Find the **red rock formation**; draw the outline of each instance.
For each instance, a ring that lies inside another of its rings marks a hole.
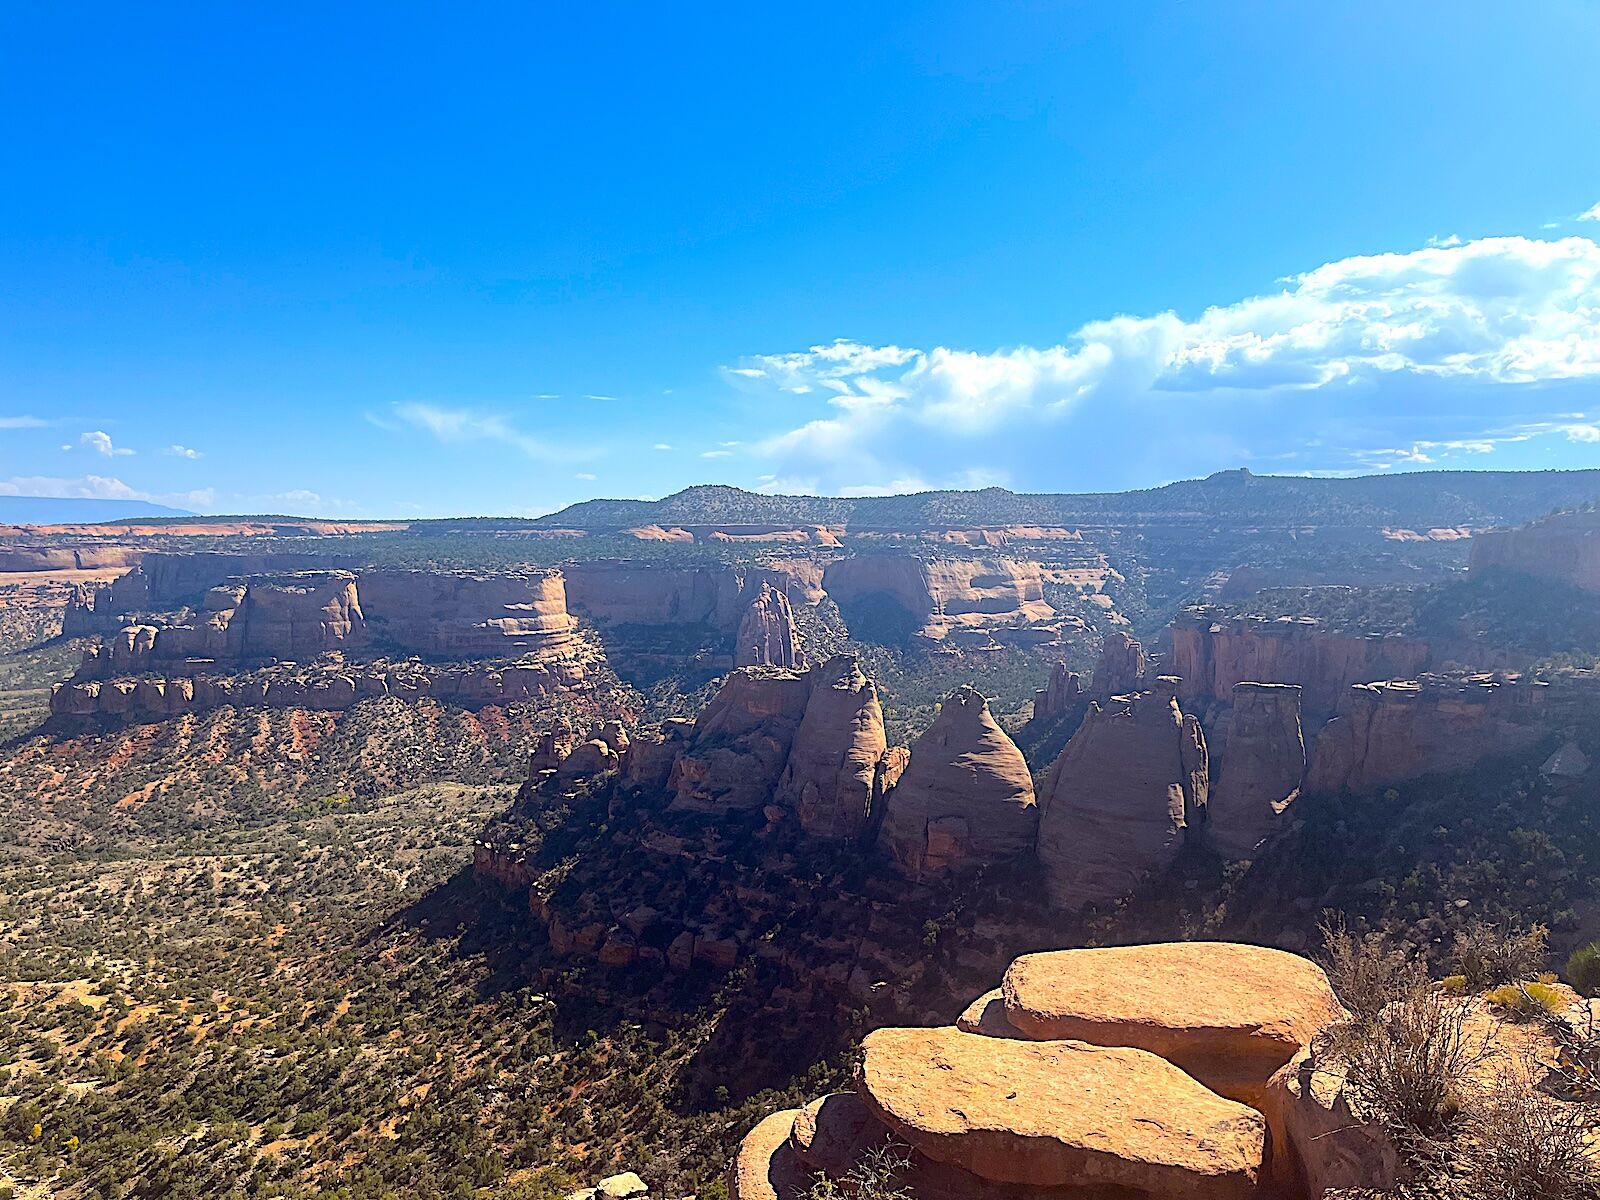
[[[1600,592],[1600,511],[1591,510],[1553,515],[1517,528],[1482,531],[1473,536],[1469,571],[1475,576],[1495,572],[1514,572],[1570,584],[1590,592]]]
[[[1465,770],[1488,756],[1526,750],[1549,732],[1550,692],[1558,691],[1560,700],[1581,704],[1583,695],[1574,679],[1557,685],[1484,675],[1452,677],[1428,675],[1419,679],[1354,685],[1339,715],[1318,735],[1305,787],[1311,792],[1370,791],[1424,775]]]
[[[575,624],[567,610],[564,580],[559,571],[480,574],[393,570],[368,570],[358,576],[359,599],[373,640],[403,651],[450,659],[509,658],[525,654],[554,655],[568,647]]]
[[[774,796],[774,803],[794,810],[803,829],[812,836],[837,840],[858,838],[866,828],[879,769],[887,748],[882,712],[874,684],[862,674],[854,657],[837,656],[811,672],[810,691]]]
[[[364,646],[368,636],[353,573],[339,571],[302,573],[253,578],[227,626],[231,655],[244,662],[274,659],[307,661],[329,651]]]
[[[529,778],[537,781],[545,772],[557,770],[576,745],[576,737],[571,725],[563,721],[539,733],[529,759]]]
[[[1121,630],[1114,630],[1107,634],[1091,680],[1089,695],[1093,698],[1102,700],[1140,690],[1143,686],[1148,664],[1143,645]]]
[[[1325,715],[1333,712],[1353,683],[1413,677],[1427,666],[1432,651],[1426,643],[1396,636],[1367,636],[1329,632],[1313,618],[1282,618],[1270,621],[1246,616],[1219,621],[1204,609],[1178,617],[1171,627],[1172,657],[1164,672],[1181,677],[1180,695],[1186,702],[1225,702],[1231,699],[1234,686],[1242,681],[1301,685],[1305,711]]]
[[[1083,692],[1081,681],[1077,675],[1068,670],[1066,663],[1059,661],[1054,664],[1047,688],[1037,690],[1034,695],[1032,717],[1033,721],[1051,721],[1058,720],[1078,704]]]
[[[1022,754],[991,716],[986,699],[970,687],[962,687],[945,700],[934,723],[912,746],[908,766],[885,802],[885,813],[879,843],[907,874],[918,877],[979,866],[1015,857],[1032,845],[1039,825],[1032,778]]]
[[[366,699],[388,696],[409,700],[427,698],[468,707],[507,703],[563,692],[580,684],[584,673],[580,662],[489,667],[472,665],[427,667],[415,664],[332,667],[302,673],[273,670],[229,677],[196,676],[103,680],[78,680],[54,685],[50,706],[52,716],[108,716],[152,720],[224,706],[281,708],[292,707],[338,712]]]
[[[1113,698],[1105,707],[1092,703],[1083,723],[1050,770],[1041,807],[1038,853],[1053,903],[1071,909],[1128,895],[1146,878],[1169,867],[1179,850],[1188,823],[1207,800],[1208,770],[1205,741],[1197,719],[1180,711],[1175,694],[1176,680],[1162,676],[1155,691]]]
[[[956,629],[975,630],[1050,620],[1056,613],[1043,599],[1043,583],[1038,563],[1002,558],[921,558],[904,554],[865,554],[837,560],[826,566],[822,587],[845,610],[864,601],[880,599],[899,608],[914,636],[937,642]]]
[[[735,666],[762,665],[801,669],[805,663],[789,600],[785,593],[764,581],[741,620],[736,636]]]
[[[1300,687],[1292,685],[1247,682],[1235,684],[1218,757],[1220,769],[1206,806],[1205,839],[1226,859],[1248,859],[1278,827],[1284,813],[1298,796],[1306,767],[1306,754],[1300,719]]]
[[[673,809],[699,811],[755,810],[767,804],[786,764],[790,748],[811,694],[811,676],[807,673],[769,668],[741,668],[731,673],[709,705],[698,715],[688,746],[674,761],[668,786],[674,794]]]

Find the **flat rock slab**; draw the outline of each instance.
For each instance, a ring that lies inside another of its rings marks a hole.
[[[789,1109],[774,1113],[757,1124],[741,1143],[729,1168],[727,1184],[730,1200],[805,1200],[813,1178],[795,1153],[790,1137],[799,1109]]]
[[[1193,942],[1096,949],[1065,950],[1025,955],[1010,965],[1002,984],[1006,1019],[1026,1037],[1041,1040],[1074,1039],[1104,1046],[1126,1046],[1148,1051],[1178,1065],[1219,1094],[1254,1105],[1261,1104],[1267,1080],[1327,1025],[1346,1016],[1321,969],[1309,960],[1283,951],[1231,943]]]
[[[1246,1200],[1254,1195],[1265,1149],[1266,1125],[1259,1113],[1215,1094],[1166,1061],[1138,1049],[1093,1046],[1075,1041],[1035,1042],[985,1037],[951,1028],[918,1029],[884,1028],[865,1038],[858,1093],[876,1117],[918,1152],[991,1181],[1043,1187],[1123,1188],[1169,1200]]]

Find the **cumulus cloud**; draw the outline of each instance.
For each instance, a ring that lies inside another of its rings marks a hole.
[[[165,453],[170,456],[179,457],[191,460],[198,460],[204,456],[201,451],[178,444],[173,444],[166,449]]]
[[[106,432],[96,430],[81,433],[76,444],[63,445],[62,449],[69,451],[75,448],[86,449],[107,457],[130,456],[136,452],[128,448],[115,446],[111,437]]]
[[[811,482],[828,491],[894,488],[921,482],[947,487],[962,476],[1020,476],[1019,486],[1063,488],[1119,484],[1101,459],[1131,460],[1171,475],[1259,460],[1302,458],[1302,469],[1430,463],[1454,456],[1481,457],[1514,440],[1559,434],[1574,442],[1587,437],[1543,416],[1561,390],[1600,379],[1600,246],[1586,238],[1493,237],[1464,242],[1452,237],[1414,251],[1342,258],[1284,280],[1272,291],[1208,309],[1189,320],[1173,312],[1092,321],[1051,347],[1018,346],[991,351],[867,345],[845,339],[790,353],[752,356],[726,369],[726,377],[741,390],[801,396],[790,404],[806,417],[756,447],[773,464],[774,481]]]

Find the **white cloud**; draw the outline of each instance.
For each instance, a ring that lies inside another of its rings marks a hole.
[[[674,448],[670,444],[657,442],[653,445],[652,449],[656,451],[670,451]]]
[[[37,476],[14,476],[0,481],[0,496],[34,496],[64,499],[108,499],[141,501],[182,508],[208,508],[215,500],[215,489],[205,488],[172,494],[151,493],[134,488],[119,478],[87,475],[79,478],[68,478]]]
[[[172,444],[164,453],[170,456],[179,457],[191,460],[198,460],[204,456],[201,451],[178,444]]]
[[[1286,279],[1279,290],[1207,309],[1191,320],[1170,312],[1146,317],[1118,316],[1085,324],[1055,347],[1020,346],[985,352],[948,348],[873,347],[845,339],[794,353],[753,356],[724,371],[741,391],[799,394],[797,423],[757,445],[779,481],[808,481],[833,491],[946,480],[972,468],[973,459],[1032,464],[1021,486],[1071,487],[1066,471],[1098,471],[1104,464],[1085,461],[1085,447],[1114,458],[1174,462],[1164,473],[1291,457],[1315,436],[1344,461],[1307,463],[1307,468],[1340,468],[1378,460],[1421,464],[1449,454],[1482,455],[1513,439],[1519,430],[1489,431],[1537,415],[1535,399],[1565,385],[1600,381],[1600,245],[1586,238],[1495,237],[1464,241],[1450,237],[1417,251],[1348,257]],[[1554,426],[1543,432],[1586,438]]]
[[[525,434],[503,415],[464,408],[455,408],[420,402],[407,402],[394,405],[392,410],[395,417],[405,425],[425,431],[444,443],[457,444],[479,441],[493,441],[510,446],[533,458],[550,461],[570,461],[594,456],[595,451],[587,448],[557,446]],[[381,428],[394,429],[396,425],[370,412],[366,419]]]
[[[49,423],[41,418],[27,415],[18,415],[14,416],[0,416],[0,429],[44,428]]]
[[[1600,221],[1600,202],[1598,202],[1581,213],[1577,214],[1576,219],[1582,221]]]
[[[725,449],[714,449],[701,452],[700,457],[706,459],[715,459],[732,457],[732,451]]]
[[[574,479],[585,481],[593,481],[598,478],[595,474],[587,472],[579,472],[574,475]]]
[[[131,449],[115,446],[111,437],[105,431],[84,431],[79,437],[75,447],[89,450],[107,457],[122,456],[132,456],[135,452]],[[62,446],[62,450],[73,450],[74,446],[70,444]]]

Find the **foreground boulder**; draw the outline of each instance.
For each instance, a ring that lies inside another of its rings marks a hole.
[[[1084,722],[1051,768],[1043,794],[1037,850],[1053,903],[1074,909],[1127,896],[1152,874],[1166,870],[1176,858],[1190,820],[1207,802],[1209,775],[1205,739],[1197,719],[1180,711],[1175,695],[1176,680],[1163,676],[1153,691],[1111,698],[1104,707],[1092,704]]]
[[[741,1200],[804,1200],[811,1181],[810,1174],[794,1152],[789,1137],[800,1110],[791,1109],[775,1113],[761,1121],[742,1142],[730,1166],[727,1183],[729,1196]]]
[[[986,699],[970,687],[960,688],[945,700],[934,723],[913,745],[908,766],[887,799],[879,841],[897,864],[911,876],[919,877],[1006,860],[1023,852],[1034,842],[1038,821],[1032,778],[1022,753],[993,719]]]
[[[1259,1113],[1210,1092],[1171,1064],[1141,1050],[1102,1047],[1071,1041],[1042,1043],[989,1038],[952,1029],[888,1029],[875,1030],[864,1042],[858,1092],[865,1104],[892,1132],[927,1157],[993,1181],[1044,1187],[1087,1186],[1118,1187],[1169,1200],[1243,1200],[1254,1195],[1265,1151],[1266,1125]]]
[[[1194,942],[1046,952],[1021,956],[1008,968],[1002,984],[1005,1021],[1024,1036],[1039,1040],[1076,1039],[1101,1045],[1134,1047],[1162,1056],[1223,1096],[1259,1107],[1269,1079],[1323,1028],[1345,1015],[1320,967],[1304,958],[1282,951],[1232,943]]]

